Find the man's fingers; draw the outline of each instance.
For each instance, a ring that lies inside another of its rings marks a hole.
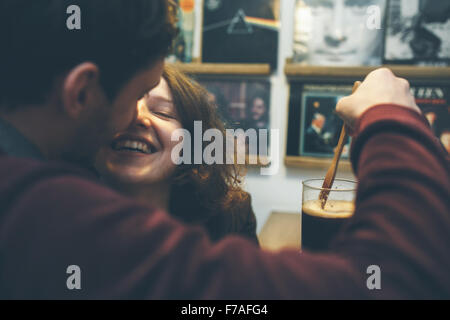
[[[347,96],[340,98],[336,106],[336,111],[339,116],[343,116],[342,115],[344,112],[346,103],[349,97]]]
[[[395,77],[394,73],[389,68],[384,67],[380,68],[379,68],[371,72],[366,79],[370,77],[383,77],[387,78],[392,77],[390,78]]]
[[[336,106],[336,113],[337,113],[339,117],[341,117],[347,126],[349,132],[352,132],[353,126],[352,119],[350,114],[352,110],[351,103],[352,96],[345,96],[347,97],[342,97],[338,102]]]
[[[355,129],[355,124],[364,112],[374,106],[381,104],[395,104],[407,107],[420,113],[420,109],[416,105],[414,97],[411,92],[409,83],[405,78],[396,77],[390,69],[386,68],[380,68],[369,73],[354,93],[346,97],[341,98],[338,102],[336,108],[336,112],[344,121],[350,132]]]
[[[396,79],[399,83],[405,90],[405,91],[410,92],[410,85],[409,81],[403,78],[399,78],[397,77]]]
[[[354,84],[352,91],[352,94],[356,92],[357,91],[359,87],[362,83],[361,81],[356,81]]]

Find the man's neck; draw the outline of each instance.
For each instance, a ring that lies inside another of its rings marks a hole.
[[[31,144],[36,147],[44,158],[49,159],[57,159],[60,155],[54,150],[58,150],[59,144],[60,141],[64,141],[65,137],[62,136],[63,130],[59,130],[62,124],[50,117],[44,108],[39,106],[32,106],[28,107],[22,107],[18,110],[11,112],[0,112],[0,118],[7,122]]]

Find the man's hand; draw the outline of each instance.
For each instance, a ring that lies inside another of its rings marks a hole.
[[[397,104],[421,113],[410,90],[409,82],[401,78],[397,78],[388,68],[380,68],[370,73],[361,84],[357,90],[352,95],[342,98],[338,103],[336,109],[337,113],[344,121],[351,133],[354,129],[356,122],[365,111],[376,105],[383,104]]]

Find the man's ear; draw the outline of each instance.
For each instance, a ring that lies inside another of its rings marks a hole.
[[[89,105],[96,96],[95,92],[99,87],[99,69],[96,64],[89,62],[85,62],[74,67],[66,76],[63,84],[62,97],[63,109],[65,113],[71,117],[76,119],[80,117],[81,113],[87,109]]]

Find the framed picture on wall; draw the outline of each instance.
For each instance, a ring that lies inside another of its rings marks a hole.
[[[449,65],[450,59],[450,1],[422,0],[390,0],[389,3],[384,56],[386,63],[401,63],[421,65]]]
[[[341,97],[351,94],[352,90],[352,85],[314,83],[292,83],[291,87],[290,104],[288,126],[288,138],[287,155],[292,156],[322,159],[331,159],[338,142],[343,123],[336,113],[335,108],[337,103]],[[348,158],[350,146],[350,138],[346,142],[341,158]]]
[[[316,66],[351,66],[380,65],[382,61],[384,28],[385,17],[387,0],[360,0],[356,1],[342,0],[296,0],[294,17],[293,62]]]
[[[270,127],[270,81],[267,79],[261,79],[251,78],[245,79],[239,78],[239,79],[223,77],[196,77],[197,81],[206,88],[209,93],[211,102],[216,106],[219,114],[225,125],[225,129],[234,129],[236,133],[238,128],[245,132],[250,129],[256,134],[256,148],[247,148],[249,154],[268,155],[269,139],[265,145],[260,145],[260,138],[264,128],[268,134]],[[250,138],[246,138],[247,145]]]
[[[172,63],[177,62],[188,63],[192,62],[193,57],[194,41],[195,19],[195,4],[197,0],[174,0],[178,7],[178,11],[177,18],[178,19],[177,26],[179,29],[179,33],[174,41],[172,51],[167,57],[167,61]]]
[[[415,97],[416,103],[422,111],[424,115],[427,119],[433,132],[442,144],[449,154],[450,152],[450,86],[422,85],[411,85],[411,91]]]
[[[325,157],[332,157],[336,146],[337,146],[340,134],[343,124],[342,120],[338,117],[335,111],[336,105],[340,98],[350,94],[352,89],[350,86],[324,85],[303,85],[301,105],[301,124],[299,152],[300,156]],[[347,139],[341,158],[348,158],[350,139]]]
[[[207,63],[257,63],[261,64],[265,63],[270,64],[273,69],[277,64],[279,20],[279,10],[280,0],[204,0],[203,14],[202,51],[202,62]]]
[[[334,110],[340,98],[351,94],[353,85],[353,79],[317,79],[291,79],[290,88],[286,161],[287,165],[300,165],[327,166],[333,157],[343,123]],[[410,78],[411,92],[414,96],[417,104],[430,124],[431,129],[446,150],[450,153],[450,86],[446,81],[433,79],[427,80]],[[348,167],[348,160],[351,142],[349,138],[346,143],[341,157]]]

